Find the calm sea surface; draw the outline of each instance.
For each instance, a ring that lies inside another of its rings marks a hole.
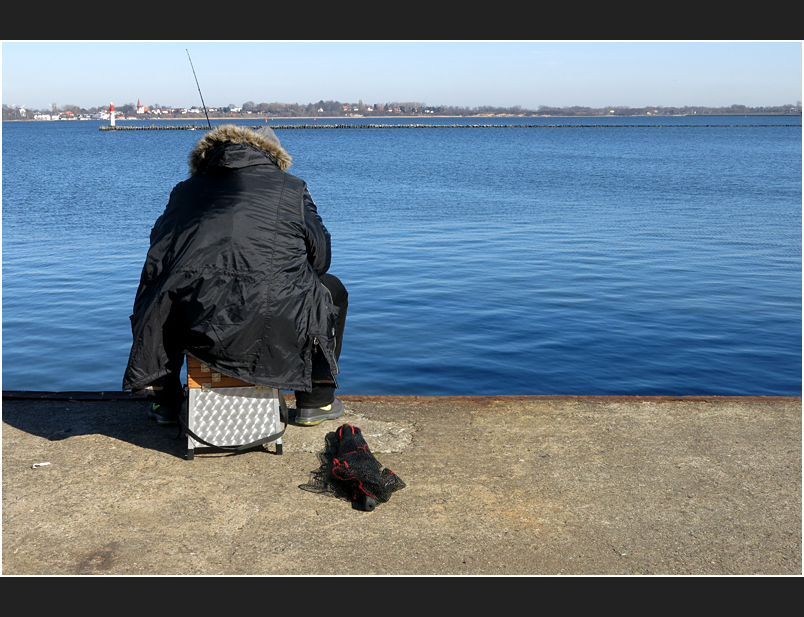
[[[339,380],[342,393],[444,395],[458,394],[801,395],[801,342],[802,134],[800,117],[686,117],[671,119],[429,119],[434,124],[614,124],[639,126],[281,130],[276,132],[295,161],[290,171],[306,180],[333,239],[333,273],[342,279],[351,295]],[[101,132],[92,121],[2,123],[2,389],[7,390],[120,390],[131,341],[129,318],[153,222],[162,212],[172,187],[187,176],[187,154],[203,133],[190,131]]]

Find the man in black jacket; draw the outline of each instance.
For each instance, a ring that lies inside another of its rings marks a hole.
[[[153,393],[158,408],[151,411],[160,423],[174,423],[183,398],[179,375],[185,354],[195,357],[215,371],[246,382],[296,392],[297,424],[312,425],[341,416],[343,404],[334,394],[349,294],[341,282],[328,272],[331,261],[331,240],[304,181],[286,172],[292,160],[271,129],[221,125],[202,137],[189,157],[190,177],[173,188],[166,210],[155,223],[132,314],[133,343],[122,388]]]

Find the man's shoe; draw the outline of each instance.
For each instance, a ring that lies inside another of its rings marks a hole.
[[[320,408],[297,408],[295,422],[300,425],[307,426],[314,426],[326,420],[330,420],[340,417],[344,412],[344,404],[336,397],[331,404]]]
[[[167,426],[172,425],[176,425],[178,422],[178,413],[170,406],[153,403],[148,413],[148,417],[156,419],[159,425]]]

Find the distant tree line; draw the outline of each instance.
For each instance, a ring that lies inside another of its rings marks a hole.
[[[778,106],[752,107],[741,105],[733,105],[726,107],[687,106],[651,106],[636,108],[620,106],[609,106],[601,108],[595,108],[575,106],[569,107],[556,107],[540,106],[534,115],[555,116],[631,116],[654,115],[729,115],[762,114],[801,114],[801,101],[797,101],[795,105],[789,104]]]
[[[345,103],[333,100],[305,104],[272,102],[271,103],[247,101],[239,107],[233,104],[219,108],[208,108],[209,118],[246,118],[253,115],[269,117],[361,116],[368,117],[407,116],[557,116],[641,116],[705,115],[801,114],[801,103],[762,107],[751,107],[737,104],[726,107],[682,106],[651,106],[635,108],[624,106],[609,106],[598,108],[575,106],[554,107],[541,105],[535,110],[519,106],[507,107],[485,106],[471,107],[431,105],[421,102],[392,102],[365,104],[361,99],[356,103]],[[53,102],[49,109],[22,109],[18,106],[2,104],[2,120],[32,119],[35,114],[44,113],[52,115],[70,112],[76,115],[108,111],[108,104],[87,109],[71,104],[58,105]],[[118,115],[144,117],[137,114],[137,107],[133,102],[115,106]],[[149,106],[150,110],[166,109],[169,117],[184,117],[187,110],[180,108],[166,108],[157,103]],[[194,105],[190,108],[203,117],[203,111]]]

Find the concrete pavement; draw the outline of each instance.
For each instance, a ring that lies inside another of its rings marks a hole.
[[[100,401],[3,398],[3,575],[327,575],[350,574],[381,575],[801,575],[801,397],[571,397],[549,396],[430,397],[344,396],[345,416],[312,428],[288,426],[282,456],[263,450],[236,455],[198,453],[193,461],[184,460],[185,441],[176,439],[176,431],[146,419],[146,403],[133,397],[110,401],[108,393]],[[377,459],[408,485],[370,513],[352,508],[349,503],[300,489],[317,469],[325,435],[344,422],[360,427]]]

